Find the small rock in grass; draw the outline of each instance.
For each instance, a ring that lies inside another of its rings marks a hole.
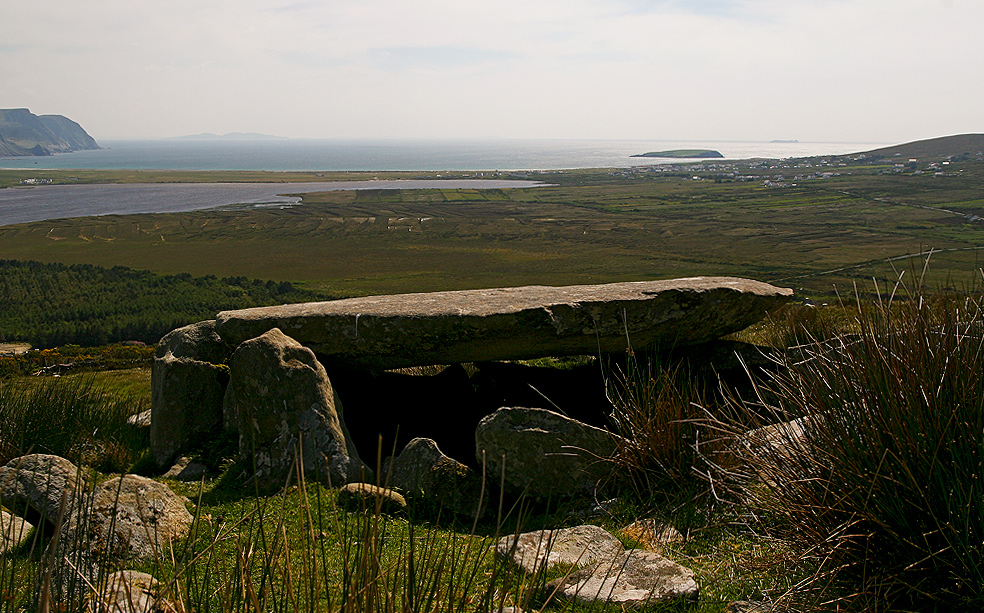
[[[89,610],[95,613],[172,613],[178,610],[174,604],[160,597],[161,584],[149,574],[132,570],[121,570],[110,575],[107,579],[105,588],[91,595]]]
[[[175,463],[162,477],[182,481],[195,481],[200,479],[207,472],[207,468],[202,464],[193,461],[188,457],[185,456],[178,458]]]
[[[659,603],[679,601],[697,602],[699,590],[693,571],[667,559],[656,553],[639,550],[629,550],[614,560],[603,562],[574,572],[547,584],[546,589],[548,594],[555,593],[557,598],[588,603],[597,602],[609,602],[627,608],[641,608]]]
[[[5,511],[0,510],[0,554],[5,554],[15,549],[24,543],[33,528],[33,525],[24,520]]]
[[[407,504],[403,496],[392,490],[366,483],[350,483],[340,488],[338,496],[338,503],[340,507],[352,511],[368,511],[375,512],[377,507],[381,513],[391,514],[401,511],[406,508]]]
[[[548,568],[560,564],[583,566],[611,560],[623,553],[624,548],[619,540],[602,528],[592,525],[584,525],[565,529],[536,531],[500,538],[495,549],[500,559],[508,559],[531,575],[537,573],[545,563]]]

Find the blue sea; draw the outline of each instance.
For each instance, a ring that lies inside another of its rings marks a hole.
[[[890,143],[846,143],[703,141],[613,140],[379,140],[262,139],[255,140],[192,139],[164,139],[160,140],[99,140],[103,149],[42,157],[0,158],[0,168],[35,169],[149,169],[172,170],[362,171],[420,171],[541,170],[620,167],[679,161],[654,158],[632,158],[633,154],[676,149],[713,149],[721,152],[727,159],[782,158],[856,153],[882,147]]]

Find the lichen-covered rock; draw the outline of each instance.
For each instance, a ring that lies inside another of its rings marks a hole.
[[[79,469],[71,462],[58,456],[43,454],[30,454],[13,459],[0,469],[0,503],[16,513],[23,514],[26,509],[36,512],[46,521],[53,524],[71,513],[75,504],[75,496],[84,482],[80,477]]]
[[[204,321],[174,330],[163,337],[158,345],[152,368],[152,400],[150,436],[150,447],[158,466],[164,468],[179,454],[186,451],[203,436],[216,432],[221,428],[223,416],[223,400],[228,377],[227,369],[221,364],[231,355],[231,350],[216,333],[214,321]]]
[[[639,608],[671,601],[697,602],[699,590],[693,571],[656,553],[640,550],[629,550],[614,559],[575,571],[567,576],[549,582],[546,587],[547,593],[556,593],[557,598],[587,602],[607,602],[627,608]]]
[[[143,562],[159,559],[170,555],[172,546],[180,546],[180,541],[188,536],[193,519],[185,506],[185,501],[165,485],[139,475],[126,475],[103,482],[93,492],[88,512],[75,520],[73,529],[86,529],[90,554],[102,563],[117,567],[132,561]]]
[[[0,510],[0,555],[5,554],[17,548],[26,541],[34,526],[21,518],[11,514],[3,510]]]
[[[624,552],[624,547],[618,539],[602,528],[594,525],[583,525],[575,527],[562,529],[537,531],[503,537],[497,542],[496,553],[501,559],[510,560],[529,574],[536,574],[544,564],[549,568],[561,564],[579,567],[615,559]]]
[[[610,473],[610,466],[605,461],[614,454],[616,447],[613,434],[548,410],[516,407],[500,409],[482,420],[476,430],[476,458],[479,463],[486,462],[488,475],[504,474],[505,484],[533,496],[572,495],[591,488]]]
[[[424,500],[433,503],[458,514],[474,517],[482,515],[487,502],[482,499],[482,487],[481,478],[475,471],[441,452],[435,441],[425,438],[415,438],[409,442],[397,458],[390,464],[388,476],[390,485],[403,491],[412,499]]]
[[[790,299],[793,291],[748,279],[720,277],[698,277],[681,279],[557,287],[533,286],[363,297],[324,302],[263,307],[218,313],[217,328],[223,339],[236,344],[277,327],[327,359],[377,369],[436,364],[445,364],[624,351],[628,343],[637,348],[657,343],[667,347],[701,343],[745,328]]]
[[[348,483],[340,488],[337,501],[340,507],[352,511],[363,511],[374,512],[378,509],[381,513],[393,514],[404,510],[407,505],[405,498],[399,493],[389,489],[366,483]]]
[[[226,402],[235,405],[228,411],[237,416],[240,439],[240,454],[247,466],[255,466],[255,480],[262,489],[283,486],[294,469],[295,459],[299,460],[306,476],[337,486],[347,483],[371,480],[372,471],[363,463],[349,437],[343,419],[341,406],[323,367],[312,352],[284,334],[277,328],[241,344],[229,359],[230,381]]]
[[[173,613],[178,610],[173,603],[161,597],[162,584],[149,574],[132,570],[121,570],[109,575],[104,588],[90,595],[89,602],[89,612],[94,613]]]

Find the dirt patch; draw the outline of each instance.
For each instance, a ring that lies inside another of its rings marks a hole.
[[[15,355],[24,353],[32,347],[28,344],[20,343],[0,343],[0,355],[6,355],[10,354]]]

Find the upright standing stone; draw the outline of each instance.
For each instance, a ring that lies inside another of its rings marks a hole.
[[[298,447],[302,454],[299,460],[307,477],[337,485],[370,480],[372,473],[359,457],[347,433],[339,403],[325,371],[312,352],[284,334],[277,328],[239,345],[230,359],[230,384],[226,401],[235,405],[226,411],[237,416],[241,455],[248,465],[255,466],[255,477],[262,488],[283,486],[292,470]]]
[[[215,321],[205,321],[176,329],[164,336],[158,345],[152,369],[152,406],[150,436],[151,450],[159,467],[166,467],[181,453],[186,451],[202,436],[218,430],[222,422],[222,403],[228,377],[226,369],[221,365],[228,357],[231,351],[215,332]]]

